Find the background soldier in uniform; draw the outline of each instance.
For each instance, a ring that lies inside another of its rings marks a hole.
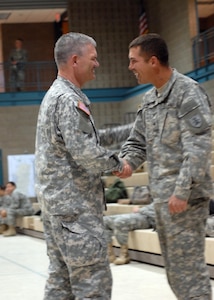
[[[27,52],[23,47],[23,39],[19,38],[15,40],[15,48],[11,50],[9,58],[10,62],[10,87],[11,91],[22,91],[24,87],[25,73],[25,65],[27,61]]]
[[[0,217],[1,223],[7,225],[7,229],[3,232],[3,236],[6,237],[12,236],[16,235],[16,219],[21,216],[26,216],[33,215],[34,211],[32,204],[30,200],[27,196],[20,192],[16,190],[16,185],[15,183],[11,181],[6,184],[5,194],[7,201],[11,203],[8,206],[1,210]]]
[[[90,108],[90,102],[86,95],[81,91],[82,86],[87,82],[95,78],[95,70],[99,65],[97,60],[96,43],[91,37],[78,33],[69,33],[62,36],[57,42],[54,49],[55,59],[58,69],[58,76],[46,94],[42,102],[39,113],[37,126],[35,166],[36,172],[36,189],[42,212],[45,238],[47,245],[47,250],[50,262],[49,271],[49,276],[46,283],[44,300],[95,299],[106,300],[111,298],[112,279],[107,254],[107,246],[104,233],[103,218],[104,191],[101,179],[102,171],[118,171],[131,168],[112,152],[100,146],[99,134],[95,127]]]
[[[207,220],[206,225],[206,236],[210,237],[214,237],[214,199],[211,199],[210,202],[209,209],[209,213],[210,215]]]
[[[155,217],[154,204],[152,203],[139,208],[140,207],[135,207],[133,213],[116,215],[104,216],[104,224],[106,233],[106,237],[108,245],[108,251],[109,261],[114,264],[119,265],[130,263],[130,259],[128,251],[128,235],[129,231],[138,229],[142,229],[155,228]],[[113,250],[112,243],[112,238],[114,235],[118,242],[121,246],[120,253],[119,257],[116,258]]]
[[[6,187],[4,186],[0,186],[0,234],[2,234],[8,229],[8,225],[3,222],[5,222],[5,218],[2,217],[2,215],[1,211],[5,211],[11,204],[11,198],[10,196],[5,194],[5,191]]]
[[[135,75],[140,84],[150,83],[155,86],[143,96],[142,109],[139,109],[134,126],[129,137],[123,146],[120,154],[134,170],[147,159],[151,194],[154,202],[156,215],[156,229],[158,233],[168,281],[173,291],[179,300],[197,299],[211,300],[211,289],[209,275],[204,256],[205,236],[205,225],[208,214],[208,206],[212,190],[212,182],[210,174],[212,140],[211,135],[212,126],[211,105],[207,95],[197,82],[181,74],[169,66],[168,59],[168,50],[165,42],[158,34],[149,34],[140,36],[131,42],[129,46],[129,68]],[[123,178],[131,175],[126,168],[122,173],[114,173]]]

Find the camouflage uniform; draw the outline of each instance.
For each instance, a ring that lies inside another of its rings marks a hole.
[[[108,243],[112,243],[112,237],[115,236],[119,244],[122,245],[128,244],[128,235],[129,231],[132,231],[138,229],[143,229],[154,228],[155,226],[155,218],[154,203],[152,203],[140,208],[138,212],[127,214],[104,216],[104,223],[106,234],[106,238]]]
[[[12,202],[12,198],[8,195],[3,195],[5,196],[0,196],[0,211],[3,210],[8,210],[8,209],[10,206]],[[0,215],[0,224],[7,224],[5,223],[6,219],[7,218],[2,218]]]
[[[206,236],[210,237],[214,237],[214,201],[212,198],[210,201],[209,209],[209,213],[210,215],[207,220],[206,225]]]
[[[10,196],[5,195],[6,199],[6,200],[9,204],[10,201],[10,205],[8,205],[5,208],[7,212],[7,217],[3,218],[1,218],[1,223],[4,224],[9,225],[16,226],[16,218],[22,216],[28,216],[33,214],[34,212],[34,210],[31,202],[29,198],[25,195],[15,190],[15,192],[14,190]]]
[[[8,195],[3,195],[5,196],[0,196],[0,208],[3,209],[9,207],[11,204],[11,200],[12,200],[10,196]]]
[[[210,237],[214,237],[214,215],[212,215],[208,217],[206,224],[206,236]]]
[[[128,137],[132,128],[134,123],[131,123],[123,125],[107,128],[103,129],[99,129],[100,144],[105,147],[110,147],[115,149],[115,146],[117,149],[117,146],[125,141]],[[120,146],[119,149],[121,148]]]
[[[36,141],[36,154],[35,158],[36,178],[36,189],[43,216],[45,238],[47,243],[47,248],[50,261],[49,274],[45,290],[45,300],[93,299],[107,300],[111,298],[112,279],[107,254],[107,247],[104,232],[103,220],[104,198],[104,191],[101,179],[102,171],[121,170],[122,164],[115,154],[100,146],[99,136],[89,109],[89,100],[81,90],[59,75],[43,99],[38,118]]]
[[[155,204],[156,217],[156,228],[158,232],[169,284],[179,300],[198,299],[210,299],[211,290],[208,270],[204,258],[205,230],[204,226],[208,213],[208,203],[212,190],[212,182],[210,174],[211,156],[211,128],[212,124],[210,103],[206,94],[195,81],[173,70],[173,74],[162,90],[157,91],[154,87],[144,95],[142,108],[138,112],[137,117],[129,138],[123,147],[120,156],[125,158],[134,170],[147,159],[151,194]],[[168,199],[173,194],[181,199],[188,199],[188,208],[186,212],[172,215],[168,214]]]
[[[11,64],[10,69],[10,87],[11,91],[19,91],[23,90],[25,77],[25,64],[27,61],[27,51],[24,49],[13,49],[10,54],[10,62],[14,61],[18,62],[15,64]]]

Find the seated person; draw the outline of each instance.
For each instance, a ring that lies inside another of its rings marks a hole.
[[[209,209],[209,213],[210,215],[207,220],[205,229],[206,231],[206,236],[210,237],[214,237],[214,201],[212,198],[210,201]]]
[[[104,223],[106,239],[108,244],[108,251],[109,261],[114,264],[119,265],[126,264],[130,262],[130,258],[128,252],[128,236],[129,232],[138,229],[144,229],[155,228],[155,218],[154,203],[151,203],[140,208],[134,206],[133,213],[116,215],[104,216]],[[210,203],[210,212],[209,210],[210,215],[207,220],[206,229],[206,236],[214,237],[214,200],[211,200]],[[113,235],[117,240],[117,242],[121,245],[120,254],[118,258],[116,258],[113,250],[112,239]]]
[[[9,227],[8,228],[7,230],[3,232],[3,236],[7,237],[16,235],[16,228],[15,230],[16,222],[16,218],[22,216],[33,215],[34,211],[32,204],[30,200],[27,196],[16,190],[16,184],[13,182],[9,182],[6,184],[6,188],[5,193],[11,197],[11,201],[10,206],[6,208],[1,210],[0,216],[1,220],[1,224],[5,224]]]
[[[126,264],[130,262],[130,258],[128,252],[128,232],[137,229],[144,229],[155,228],[155,217],[154,204],[152,203],[139,208],[140,207],[135,207],[133,213],[116,215],[104,216],[104,224],[106,237],[108,245],[108,251],[109,261],[114,264],[119,265]],[[113,250],[112,239],[114,235],[118,242],[121,246],[119,258],[116,258]]]
[[[10,196],[5,194],[5,191],[6,187],[4,186],[0,186],[0,213],[3,210],[7,209],[10,206],[11,202],[11,198]],[[1,234],[5,231],[6,231],[8,227],[3,221],[5,220],[0,217],[0,234]]]

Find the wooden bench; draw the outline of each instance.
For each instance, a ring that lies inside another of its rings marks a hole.
[[[128,244],[129,250],[129,254],[132,260],[136,260],[137,261],[151,264],[160,266],[164,266],[163,258],[162,258],[160,246],[158,237],[157,233],[152,229],[144,229],[140,230],[136,230],[129,232]],[[206,262],[208,266],[210,273],[210,277],[214,280],[214,238],[206,237],[205,240],[205,254]],[[117,251],[115,252],[119,253],[119,248],[120,246],[115,238],[113,238],[113,244]]]
[[[162,257],[157,233],[151,229],[140,230],[136,230],[129,232],[128,247],[129,245],[129,253],[132,260],[134,260],[159,266],[164,266],[163,258]],[[27,217],[24,217],[19,220],[18,228],[20,232],[29,235],[41,238],[44,238],[43,233],[43,224],[41,220],[40,216],[31,216]],[[134,187],[140,185],[148,185],[148,172],[140,172],[139,173],[135,173],[129,178],[123,180],[129,192],[130,197]],[[206,237],[206,242],[205,253],[206,261],[210,271],[210,277],[214,279],[214,238],[210,238]],[[104,215],[113,215],[117,214],[132,213],[134,205],[124,204],[119,204],[115,203],[113,204],[107,204],[107,211],[104,212]],[[103,178],[107,187],[111,184],[116,180],[116,176],[104,176]],[[113,242],[116,252],[119,253],[119,245],[114,237]],[[214,181],[214,164],[211,168],[211,173]]]

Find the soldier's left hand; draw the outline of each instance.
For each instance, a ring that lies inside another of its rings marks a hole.
[[[172,195],[169,199],[168,205],[169,211],[171,214],[180,213],[186,210],[187,208],[187,201],[182,199],[177,198],[175,195]]]

